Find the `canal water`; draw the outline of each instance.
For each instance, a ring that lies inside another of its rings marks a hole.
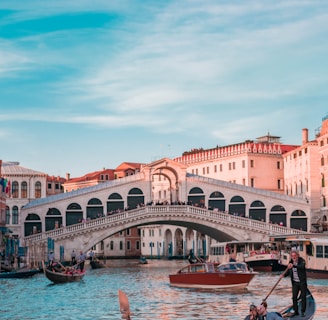
[[[92,270],[87,264],[88,271],[82,282],[54,285],[42,274],[26,279],[0,279],[1,296],[0,309],[0,319],[13,320],[43,319],[54,320],[121,319],[118,301],[118,290],[120,289],[126,293],[129,298],[132,315],[132,319],[161,319],[165,320],[182,319],[188,320],[197,319],[219,320],[224,319],[243,319],[248,313],[248,308],[251,303],[260,304],[279,279],[279,274],[259,273],[249,285],[247,290],[232,292],[208,291],[176,288],[170,287],[168,275],[177,271],[188,262],[184,261],[149,260],[148,264],[142,265],[136,260],[107,260],[108,268]],[[328,307],[327,290],[328,280],[319,280],[309,279],[308,284],[317,302],[316,320],[328,320]],[[291,302],[291,287],[289,278],[283,278],[267,300],[270,310],[279,311]]]

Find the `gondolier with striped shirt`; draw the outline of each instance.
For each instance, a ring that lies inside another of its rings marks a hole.
[[[298,303],[298,296],[299,292],[301,293],[300,298],[301,296],[301,309],[302,317],[305,316],[306,306],[307,282],[306,270],[305,265],[305,260],[299,256],[299,252],[295,249],[292,249],[291,254],[291,259],[288,265],[289,272],[286,273],[285,276],[290,276],[292,284],[292,292],[293,308],[295,312],[293,316],[299,316]]]

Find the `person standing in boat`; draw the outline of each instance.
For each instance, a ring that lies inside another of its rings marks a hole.
[[[79,259],[79,263],[80,271],[83,272],[84,268],[84,266],[86,258],[87,258],[85,253],[83,253],[82,249],[80,252]]]
[[[74,265],[76,264],[76,253],[74,249],[73,249],[71,253],[71,264]]]
[[[285,275],[281,275],[280,277],[287,276],[291,276],[292,288],[292,296],[294,313],[295,314],[291,317],[299,315],[298,302],[298,295],[300,291],[301,303],[301,308],[302,316],[305,316],[306,306],[307,284],[307,280],[305,262],[303,258],[299,256],[299,253],[297,249],[292,249],[291,254],[291,259],[287,267],[289,269]]]
[[[50,250],[49,254],[48,255],[48,263],[51,268],[53,264],[55,259],[53,250]]]

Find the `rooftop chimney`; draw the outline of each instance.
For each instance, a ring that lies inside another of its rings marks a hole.
[[[302,131],[302,145],[306,145],[304,144],[308,143],[308,130],[307,128],[303,128]]]

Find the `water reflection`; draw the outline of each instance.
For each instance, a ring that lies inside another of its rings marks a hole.
[[[161,319],[165,320],[178,319],[243,319],[248,313],[248,308],[251,303],[259,304],[265,298],[279,278],[279,274],[259,274],[252,281],[247,290],[235,292],[210,291],[176,288],[169,285],[168,275],[180,269],[187,262],[181,261],[164,261],[150,260],[147,265],[141,265],[136,261],[114,260],[116,261],[108,261],[109,268],[94,270],[90,269],[82,282],[59,285],[53,285],[41,274],[29,279],[5,279],[1,280],[2,297],[0,307],[0,318],[13,320],[30,319],[49,319],[49,313],[52,319],[120,319],[117,291],[121,289],[128,295],[134,320],[139,319]],[[268,298],[269,309],[279,311],[291,302],[291,290],[290,279],[286,278],[281,280],[276,288]],[[328,309],[326,305],[326,292],[327,280],[309,280],[309,287],[317,302],[317,309],[316,320],[328,320]]]

